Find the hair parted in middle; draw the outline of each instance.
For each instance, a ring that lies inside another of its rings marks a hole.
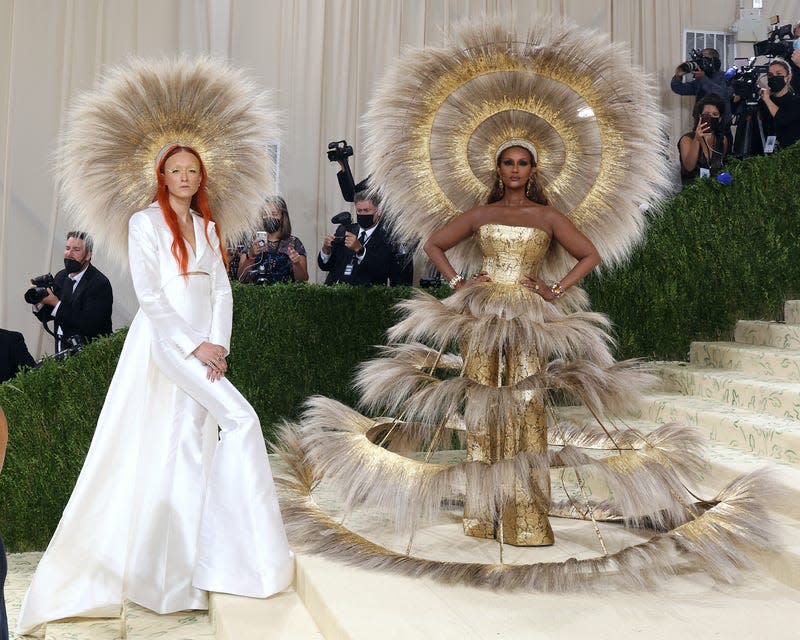
[[[183,151],[190,153],[196,157],[200,166],[201,180],[197,191],[191,199],[191,209],[201,214],[204,220],[204,232],[207,243],[212,244],[208,235],[208,222],[214,222],[217,227],[218,246],[221,257],[227,269],[227,253],[222,245],[222,233],[213,217],[206,192],[207,175],[205,167],[199,154],[194,148],[178,143],[167,145],[158,155],[156,168],[157,190],[154,200],[158,202],[165,220],[172,233],[173,238],[171,249],[182,274],[186,275],[188,266],[188,251],[179,227],[177,215],[170,205],[169,194],[164,175],[164,168],[167,161],[171,156]]]
[[[544,205],[549,205],[549,201],[542,187],[538,181],[537,174],[533,173],[530,179],[526,185],[525,192],[526,197],[532,201]],[[504,194],[504,188],[498,174],[487,198],[487,205],[501,200]],[[497,156],[496,165],[499,168],[505,153],[508,149],[517,148],[525,150],[528,154],[530,158],[532,167],[536,167],[536,162],[533,153],[526,146],[518,145],[515,145],[504,148]]]

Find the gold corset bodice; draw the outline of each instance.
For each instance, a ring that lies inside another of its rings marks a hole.
[[[484,259],[482,268],[495,283],[511,285],[519,283],[523,275],[538,274],[542,262],[550,245],[550,236],[543,230],[533,227],[525,227],[488,224],[479,228],[476,235],[479,246]]]

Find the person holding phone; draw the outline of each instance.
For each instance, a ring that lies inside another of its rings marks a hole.
[[[285,200],[279,196],[272,196],[267,200],[262,211],[263,231],[258,231],[249,249],[241,254],[237,274],[238,279],[243,283],[268,284],[297,281],[304,282],[308,280],[307,253],[301,240],[293,235],[288,209]]]
[[[694,129],[681,137],[678,143],[680,158],[681,181],[683,185],[691,183],[698,177],[709,177],[717,175],[721,170],[728,152],[728,141],[724,133],[723,117],[725,101],[719,94],[709,93],[697,102],[693,110]]]

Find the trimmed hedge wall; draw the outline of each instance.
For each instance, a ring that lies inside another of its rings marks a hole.
[[[796,144],[773,157],[756,157],[728,164],[734,181],[727,187],[714,180],[699,180],[670,199],[659,214],[651,219],[645,242],[634,251],[629,261],[608,274],[588,276],[583,285],[590,295],[594,309],[608,313],[617,328],[619,358],[644,357],[673,360],[684,360],[691,340],[730,340],[737,319],[782,319],[784,301],[800,295],[800,261],[797,256],[800,227],[800,180],[796,177],[800,159],[800,144]]]
[[[771,158],[754,158],[732,164],[733,184],[727,187],[707,180],[688,187],[668,201],[659,216],[653,218],[645,241],[623,267],[585,281],[595,309],[609,313],[617,328],[620,358],[638,356],[683,360],[691,340],[729,338],[737,318],[781,318],[783,301],[800,294],[800,262],[794,258],[800,233],[800,182],[793,177],[800,162],[800,144]],[[297,417],[308,394],[323,394],[353,405],[355,398],[349,386],[356,364],[374,355],[396,317],[393,304],[411,294],[411,289],[331,287],[295,284],[269,287],[234,286],[234,321],[229,377],[257,409],[269,439],[272,427],[283,418]],[[0,528],[10,551],[43,549],[51,536],[81,468],[125,335],[124,330],[90,344],[82,353],[59,363],[51,361],[0,386],[0,403],[9,418],[10,440],[6,467],[0,477]],[[120,432],[120,446],[125,446],[125,434]],[[446,295],[446,287],[435,293]]]

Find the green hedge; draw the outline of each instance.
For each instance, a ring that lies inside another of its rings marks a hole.
[[[356,364],[376,354],[376,346],[384,342],[386,329],[396,322],[394,304],[411,294],[412,288],[354,288],[346,286],[329,287],[300,284],[259,287],[234,285],[234,321],[229,378],[255,406],[267,434],[282,418],[298,416],[305,398],[312,393],[324,394],[351,404],[356,400],[349,386]],[[0,477],[0,529],[10,550],[19,551],[44,548],[51,536],[77,478],[124,341],[126,330],[92,342],[79,354],[59,363],[51,360],[0,385],[0,404],[7,415],[9,426],[9,448],[5,468]],[[125,446],[125,433],[120,431],[120,446]]]
[[[650,221],[645,242],[636,250],[626,264],[607,274],[587,278],[584,285],[591,297],[594,308],[610,315],[617,329],[619,358],[640,357],[674,360],[685,360],[691,340],[729,340],[737,319],[782,319],[784,301],[800,295],[800,261],[797,256],[800,227],[800,182],[797,178],[797,168],[800,164],[800,143],[772,157],[759,157],[731,163],[732,184],[726,187],[715,180],[699,180],[669,200],[661,213]]]
[[[784,300],[800,294],[800,261],[794,259],[800,227],[800,182],[793,177],[800,162],[800,144],[774,157],[749,159],[732,165],[733,184],[726,187],[714,181],[701,181],[673,197],[651,222],[645,241],[625,265],[599,277],[589,277],[585,284],[596,309],[609,313],[617,328],[620,357],[640,356],[683,360],[691,340],[727,338],[738,318],[780,318]],[[352,404],[355,399],[349,385],[356,364],[376,353],[375,345],[383,344],[386,329],[395,321],[394,303],[410,295],[411,289],[328,287],[300,284],[268,287],[234,286],[234,322],[229,377],[257,409],[269,439],[271,427],[284,417],[297,417],[308,394],[324,394]],[[51,361],[0,386],[0,404],[7,414],[11,433],[6,467],[0,478],[0,527],[9,549],[19,551],[44,547],[52,534],[81,467],[125,334],[124,330],[90,344],[82,353],[59,364]]]

